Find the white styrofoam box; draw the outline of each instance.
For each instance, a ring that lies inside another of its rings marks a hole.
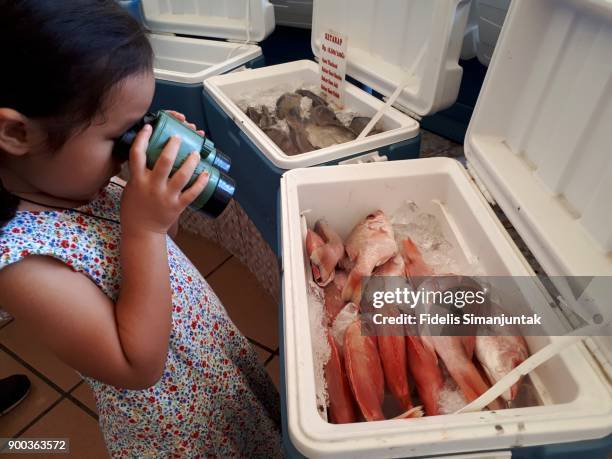
[[[282,169],[289,169],[299,167],[307,167],[350,156],[412,138],[418,135],[419,123],[395,109],[389,108],[380,120],[388,131],[360,139],[294,156],[288,156],[241,110],[235,102],[249,95],[253,95],[289,84],[304,86],[318,85],[320,80],[319,65],[312,61],[302,60],[230,74],[214,76],[204,82],[204,88],[275,166]],[[346,91],[345,102],[346,107],[364,116],[372,116],[385,104],[366,92],[347,82],[345,87]]]
[[[142,12],[146,23],[153,32],[173,33],[231,40],[244,41],[248,38],[250,42],[260,42],[268,36],[274,29],[274,6],[266,0],[142,0]]]
[[[470,165],[503,210],[549,276],[612,276],[612,216],[610,201],[612,194],[612,130],[612,2],[596,0],[552,0],[526,1],[514,0],[511,6],[472,118],[466,138],[465,151]],[[590,305],[605,318],[611,319],[610,296],[601,295]],[[575,311],[590,320],[595,311]]]
[[[477,56],[479,60],[483,65],[488,66],[497,42],[511,0],[474,0],[478,17],[478,29]]]
[[[593,359],[582,344],[569,348],[530,374],[543,405],[534,407],[429,417],[413,420],[399,420],[333,425],[323,421],[317,411],[306,285],[310,274],[303,244],[301,217],[303,211],[310,226],[322,216],[345,239],[357,222],[377,208],[391,214],[407,201],[414,201],[421,209],[434,212],[442,223],[445,237],[468,258],[476,257],[487,275],[532,276],[533,272],[497,219],[491,208],[459,162],[446,158],[431,158],[362,165],[332,166],[293,170],[285,173],[281,182],[281,191],[285,369],[289,434],[293,444],[307,457],[404,457],[488,450],[599,438],[612,433],[612,389],[601,373],[595,371]],[[545,296],[534,283],[529,302],[535,311],[546,315],[545,321],[553,320]],[[556,337],[526,337],[531,352],[536,352]]]
[[[406,85],[396,101],[397,106],[404,107],[407,112],[423,116],[434,113],[448,107],[454,103],[458,93],[463,70],[458,64],[464,32],[470,9],[470,0],[387,0],[380,2],[369,0],[314,0],[311,46],[316,57],[320,54],[320,38],[329,28],[348,37],[347,62],[347,74],[386,96],[391,95],[399,85]]]
[[[292,27],[307,28],[311,28],[312,22],[312,18],[313,0],[270,0],[275,8],[275,21],[277,25],[283,25]]]
[[[199,39],[156,34],[150,34],[149,39],[155,55],[154,66],[154,74],[157,79],[190,84],[195,83],[201,83],[210,76],[225,73],[237,68],[262,54],[261,48],[256,45],[248,44],[241,44],[212,40]]]

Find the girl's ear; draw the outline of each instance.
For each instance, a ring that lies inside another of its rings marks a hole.
[[[30,148],[27,135],[29,119],[17,111],[7,108],[0,108],[0,150],[12,155],[20,156],[26,154]]]

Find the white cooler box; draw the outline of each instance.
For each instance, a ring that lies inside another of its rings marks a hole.
[[[189,121],[194,123],[201,129],[208,130],[202,94],[203,81],[212,76],[234,71],[241,68],[255,68],[265,65],[261,48],[254,43],[260,42],[274,30],[274,6],[267,0],[210,0],[206,1],[184,0],[141,0],[141,7],[144,23],[152,32],[149,36],[155,55],[154,69],[156,88],[151,110],[171,109],[184,113]],[[188,35],[192,37],[176,36],[172,34]]]
[[[488,66],[500,34],[509,6],[511,0],[474,0],[476,4],[478,30],[477,55],[478,59],[483,65]]]
[[[505,19],[511,0],[472,0],[472,5],[464,35],[461,54],[461,59],[466,60],[477,57],[481,64],[488,66],[489,64]]]
[[[290,169],[346,162],[373,161],[416,158],[419,154],[420,141],[418,120],[423,116],[452,105],[457,97],[463,69],[458,64],[462,37],[469,10],[469,0],[387,0],[383,2],[372,0],[315,0],[313,8],[312,47],[315,56],[320,55],[320,36],[330,28],[348,37],[347,75],[389,97],[400,84],[406,85],[394,104],[408,115],[391,106],[380,119],[387,130],[383,133],[294,156],[285,155],[236,104],[244,98],[268,92],[280,87],[291,91],[303,86],[319,86],[319,65],[312,61],[298,61],[209,78],[204,84],[205,107],[210,131],[216,145],[234,158],[232,173],[238,184],[236,197],[273,249],[278,250],[277,198],[281,174]],[[346,107],[364,116],[373,116],[384,103],[351,83],[346,83]]]
[[[470,259],[477,258],[487,275],[530,276],[535,275],[495,215],[484,195],[498,203],[549,276],[612,276],[612,215],[610,204],[612,193],[612,158],[610,154],[612,117],[612,2],[596,0],[516,0],[512,3],[466,137],[466,157],[476,182],[459,163],[445,157],[388,163],[291,170],[282,176],[281,189],[283,284],[283,371],[286,423],[290,445],[306,457],[354,458],[435,456],[456,453],[494,451],[469,457],[547,457],[556,453],[566,457],[606,457],[612,449],[612,337],[592,337],[565,350],[530,374],[543,406],[399,420],[334,425],[325,422],[317,412],[306,284],[309,276],[300,219],[305,210],[309,226],[323,216],[345,239],[355,223],[376,208],[392,214],[405,201],[414,201],[422,208],[438,207],[446,237]],[[599,315],[607,321],[612,318],[611,298],[605,296],[579,312],[588,322]],[[532,353],[558,338],[526,337]],[[546,307],[544,291],[532,304],[535,310]],[[559,315],[559,326],[569,330],[569,324]]]

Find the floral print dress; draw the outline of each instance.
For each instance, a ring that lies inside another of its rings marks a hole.
[[[145,390],[125,390],[85,377],[93,390],[99,413],[99,421],[111,457],[189,457],[280,457],[280,448],[278,395],[251,346],[234,325],[217,297],[198,271],[169,237],[167,241],[173,307],[172,320],[173,324],[164,374],[157,384]],[[63,262],[74,270],[87,276],[113,301],[117,300],[121,283],[119,209],[122,188],[112,181],[93,201],[75,211],[20,211],[0,232],[0,269],[33,254],[51,256]],[[104,220],[83,213],[110,219]]]

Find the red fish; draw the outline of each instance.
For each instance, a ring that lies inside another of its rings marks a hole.
[[[413,406],[411,401],[407,370],[407,363],[406,348],[404,342],[404,333],[402,325],[387,325],[377,326],[378,335],[377,340],[379,354],[383,368],[387,387],[404,410],[410,410]],[[405,266],[401,256],[397,255],[374,271],[373,276],[392,276],[399,278],[404,276]],[[395,305],[387,304],[380,311],[386,316],[399,316],[399,311]],[[385,287],[385,291],[389,291],[389,285]]]
[[[407,370],[407,362],[406,349],[404,345],[404,336],[378,336],[377,339],[378,348],[388,388],[400,405],[403,410],[410,410],[413,406],[411,401]]]
[[[475,342],[475,351],[477,359],[481,364],[491,384],[494,384],[529,357],[529,352],[525,339],[521,336],[477,336]],[[502,396],[506,401],[512,401],[517,396],[519,386],[521,381],[519,380],[511,389],[505,392]]]
[[[363,277],[370,276],[375,268],[383,264],[396,255],[398,250],[391,224],[385,215],[381,210],[377,210],[356,225],[347,239],[345,249],[351,261],[355,263],[348,277],[342,296],[344,300],[359,303],[361,299],[361,282]]]
[[[431,343],[444,363],[449,373],[461,390],[468,403],[474,400],[484,393],[490,386],[483,378],[478,370],[472,361],[474,346],[474,337],[448,336],[429,336],[423,338],[427,341]]]
[[[333,282],[331,282],[324,287],[324,300],[325,308],[328,324],[332,324],[338,314],[347,303],[342,299],[342,291],[346,282],[347,278],[346,274],[342,271],[337,270],[334,276]]]
[[[349,381],[356,401],[362,414],[366,421],[373,421],[386,419],[381,409],[384,397],[384,379],[382,366],[379,357],[375,338],[371,336],[361,336],[361,322],[357,319],[346,330],[344,341],[345,364]]]
[[[384,420],[385,418],[382,408],[384,397],[384,379],[382,366],[378,353],[376,339],[371,336],[361,336],[361,322],[357,319],[346,329],[344,346],[345,364],[349,381],[356,401],[365,420],[369,421]],[[422,416],[421,406],[409,410],[392,419],[408,419]]]
[[[404,258],[406,269],[406,274],[415,288],[417,287],[423,279],[422,278],[430,276],[434,274],[433,270],[426,264],[419,250],[411,239],[408,238],[402,241],[401,253]]]
[[[475,336],[422,336],[422,340],[429,349],[434,349],[437,354],[443,361],[449,373],[461,390],[468,403],[472,401],[490,388],[472,361],[475,343]],[[406,273],[415,287],[420,286],[426,276],[432,276],[434,273],[430,266],[425,262],[418,248],[409,238],[402,242],[402,252],[406,265]],[[432,290],[440,290],[440,286]],[[437,285],[434,278],[433,285]]]
[[[428,416],[432,416],[440,414],[439,398],[444,385],[444,379],[438,363],[437,355],[433,349],[425,345],[421,338],[414,336],[406,336],[406,342],[408,353],[408,360],[412,376],[414,378],[419,396],[424,406],[425,412]]]
[[[310,229],[307,230],[306,243],[305,241],[307,253],[310,259],[312,253],[316,250],[324,246],[325,243],[321,237],[317,233]],[[311,267],[314,281],[321,278],[321,274],[318,265],[317,265],[311,261]]]
[[[334,276],[335,268],[339,261],[344,255],[344,245],[339,235],[334,231],[330,227],[325,220],[321,219],[315,224],[314,231],[309,230],[307,235],[306,242],[307,251],[312,265],[314,279],[317,284],[323,287],[327,285],[333,280]]]
[[[348,379],[343,367],[341,354],[339,353],[334,340],[328,334],[327,338],[331,349],[331,356],[324,369],[325,377],[329,399],[329,417],[332,423],[340,424],[356,422],[357,418],[354,406],[353,398],[349,384]]]

